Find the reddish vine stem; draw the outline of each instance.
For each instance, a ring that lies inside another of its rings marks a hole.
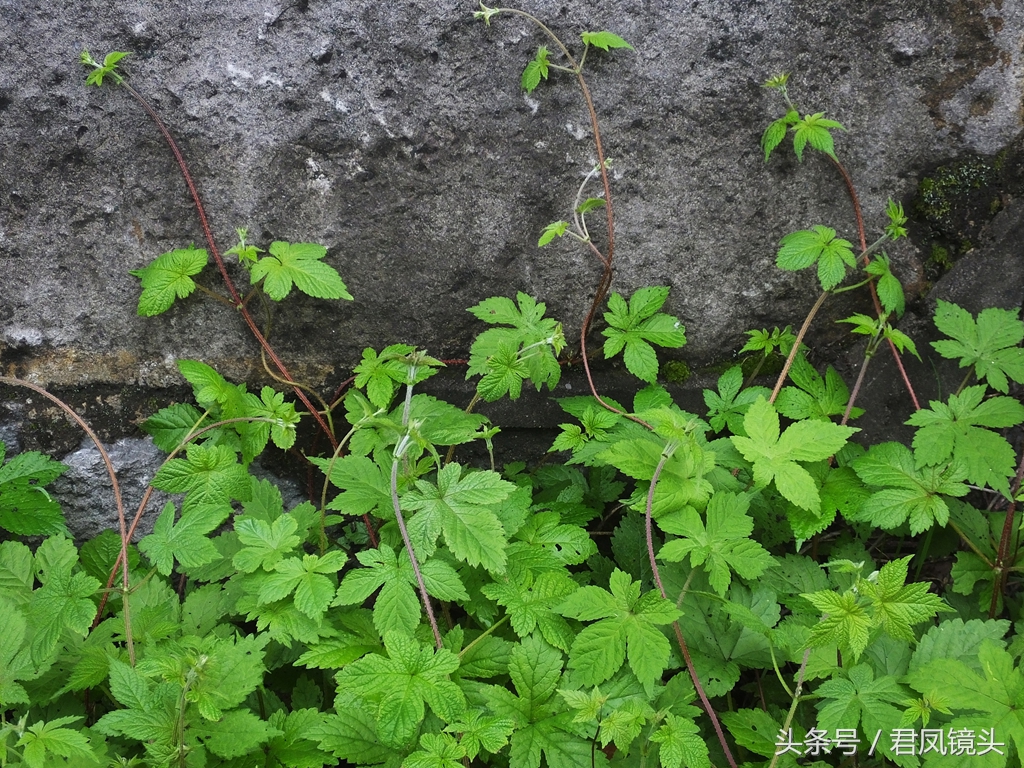
[[[786,379],[804,338],[814,318],[827,297],[829,296],[829,292],[822,292],[805,318],[790,352],[778,377],[772,393],[769,399],[769,403],[774,403]]]
[[[95,445],[107,470],[111,483],[118,515],[121,543],[119,558],[127,559],[127,548],[131,533],[126,530],[126,522],[123,501],[116,473],[108,453],[96,434],[78,413],[62,400],[36,384],[20,379],[0,375],[0,383],[27,388],[43,396],[53,402],[78,424]],[[131,666],[135,666],[135,654],[132,636],[128,602],[126,597],[124,611],[126,641]],[[129,576],[125,568],[122,581],[122,587],[126,596],[129,588]],[[102,603],[106,601],[107,592],[103,593],[101,605],[94,618],[94,628],[102,614]],[[117,572],[116,565],[107,584],[107,590],[111,587]]]
[[[127,590],[127,582],[128,576],[126,568],[122,569],[122,564],[127,561],[127,544],[133,538],[136,528],[142,517],[152,495],[154,488],[151,483],[146,488],[135,515],[131,524],[123,538],[125,543],[112,568],[106,584],[106,590],[110,589],[119,570],[123,572]],[[190,443],[208,431],[229,423],[263,421],[273,424],[273,420],[262,417],[238,417],[213,423],[187,436],[162,462],[161,467],[174,458]],[[98,625],[107,601],[107,592],[103,593],[98,610],[92,626],[93,629]],[[123,506],[119,506],[119,515],[123,518]],[[110,471],[113,472],[111,464]],[[120,500],[119,490],[118,499]]]
[[[226,266],[214,239],[202,201],[183,156],[168,128],[146,99],[127,82],[121,83],[143,108],[159,129],[175,158],[195,205],[206,240],[217,267],[231,296],[231,301],[238,310],[252,333],[285,379],[292,383],[293,379],[287,369],[260,330],[248,310],[227,271]],[[336,439],[318,412],[301,389],[293,386],[294,391],[323,431],[327,434],[332,443],[336,448]]]
[[[288,383],[331,443],[332,448],[337,448],[337,439],[303,390],[297,385],[283,362],[260,330],[227,271],[226,266],[214,239],[202,201],[185,160],[172,135],[160,117],[144,97],[124,79],[119,82],[140,105],[158,128],[176,160],[196,209],[209,248],[231,298],[231,302],[239,312],[252,334],[283,377]],[[363,519],[371,543],[377,547],[377,538],[368,514],[364,514]]]
[[[605,199],[605,207],[607,226],[607,244],[605,255],[591,243],[591,248],[595,251],[602,263],[604,270],[590,310],[586,316],[583,327],[583,335],[587,334],[597,309],[605,297],[612,281],[614,250],[615,250],[614,217],[611,191],[597,115],[590,91],[582,72],[582,68],[558,36],[538,18],[527,12],[512,8],[496,9],[524,17],[538,26],[555,44],[569,63],[571,69],[576,77],[585,101],[592,128],[594,142]],[[581,351],[585,362],[586,356],[585,351]],[[602,402],[605,408],[609,407]]]
[[[1005,563],[1009,553],[1010,543],[1014,529],[1013,523],[1016,510],[1016,502],[1015,498],[1024,480],[1024,452],[1021,457],[1011,490],[1011,500],[1008,505],[998,548],[996,560],[993,565],[994,579],[992,597],[990,604],[989,615],[990,620],[995,617],[999,598],[1003,591],[1006,579]]]
[[[720,744],[731,767],[738,768],[716,713],[709,700],[696,672],[678,621],[673,621],[672,626],[689,674],[706,712],[711,720]],[[663,454],[652,476],[646,501],[645,522],[646,544],[653,577],[657,587],[663,599],[668,599],[656,561],[653,540],[652,511],[654,493],[661,473],[671,454],[667,449]]]
[[[865,227],[858,194],[857,193],[851,177],[843,165],[837,158],[829,156],[843,178],[845,183],[853,206],[858,229],[861,251],[864,255],[865,265],[869,261]],[[907,374],[899,353],[891,339],[887,339],[888,345],[905,386],[912,400],[915,410],[921,409],[917,396]],[[869,284],[873,305],[877,316],[881,317],[883,312],[873,279]]]

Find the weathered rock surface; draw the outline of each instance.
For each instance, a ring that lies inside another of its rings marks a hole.
[[[60,459],[69,469],[52,484],[52,492],[60,500],[71,532],[77,540],[88,540],[107,528],[119,528],[117,508],[109,475],[99,452],[91,441],[85,441],[80,449]],[[149,483],[165,456],[149,439],[125,438],[105,448],[117,475],[126,519],[126,526],[130,526]],[[151,531],[159,512],[170,497],[163,492],[154,492],[135,532],[135,541]]]
[[[543,225],[569,215],[578,184],[595,161],[586,111],[573,79],[558,72],[531,97],[520,91],[518,75],[543,38],[523,19],[499,14],[489,27],[473,19],[471,2],[389,3],[347,0],[176,3],[0,1],[0,263],[5,279],[0,301],[0,361],[6,373],[83,392],[180,386],[175,359],[201,358],[235,379],[262,375],[257,348],[234,310],[195,294],[158,319],[135,316],[139,282],[128,274],[161,253],[204,239],[180,175],[155,127],[122,88],[85,89],[79,52],[132,51],[123,68],[164,118],[189,162],[221,247],[229,247],[239,226],[262,248],[275,239],[323,243],[356,299],[350,303],[290,297],[275,311],[272,340],[298,375],[329,393],[348,375],[363,347],[407,341],[444,358],[464,358],[479,324],[463,310],[488,296],[524,290],[543,300],[572,336],[589,305],[600,265],[566,237],[542,251],[535,244]],[[673,286],[667,309],[684,320],[690,342],[681,355],[695,368],[729,358],[749,328],[799,323],[817,294],[812,274],[784,274],[772,266],[779,238],[792,230],[825,223],[855,241],[854,217],[842,182],[826,158],[810,153],[800,165],[787,149],[766,166],[757,143],[764,126],[782,112],[778,98],[758,86],[768,75],[791,70],[791,94],[803,112],[823,111],[846,124],[836,146],[860,193],[870,235],[881,230],[886,198],[909,200],[926,170],[966,153],[991,155],[1010,145],[1022,130],[1024,4],[1016,0],[779,3],[583,0],[572,4],[534,2],[528,6],[572,46],[582,30],[613,29],[632,43],[637,51],[592,52],[586,63],[608,155],[614,159],[617,291],[659,283]],[[906,241],[891,251],[897,273],[920,289],[926,251]],[[838,302],[820,318],[811,341],[839,360],[831,321],[850,306]],[[147,408],[104,410],[109,438],[130,433]],[[211,265],[205,284],[221,288]]]

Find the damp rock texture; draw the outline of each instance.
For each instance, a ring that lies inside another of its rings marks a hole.
[[[107,528],[119,530],[118,511],[110,477],[99,451],[91,441],[85,441],[79,449],[60,459],[69,469],[52,484],[53,495],[60,501],[70,531],[77,540],[89,540]],[[126,527],[130,527],[152,477],[165,456],[149,439],[125,438],[105,448],[117,475],[126,521]],[[170,498],[162,492],[154,492],[148,502],[146,510],[135,531],[134,541],[151,532],[159,511]]]
[[[539,45],[555,46],[524,18],[499,13],[488,25],[473,19],[474,3],[282,0],[184,2],[0,0],[0,269],[0,363],[5,371],[56,388],[129,387],[141,392],[182,385],[175,360],[201,358],[236,380],[263,375],[257,347],[235,310],[198,292],[159,318],[136,317],[139,282],[129,274],[165,251],[206,243],[173,157],[150,119],[122,87],[86,88],[78,54],[129,51],[122,68],[175,135],[205,204],[219,247],[233,246],[238,226],[262,249],[275,240],[322,243],[356,300],[331,303],[293,295],[274,308],[269,337],[293,371],[328,395],[348,376],[363,347],[405,342],[445,359],[463,359],[481,324],[464,310],[488,296],[526,291],[544,302],[573,338],[590,304],[601,265],[568,236],[541,250],[536,241],[546,223],[570,217],[577,189],[596,159],[588,113],[574,78],[557,71],[530,96],[519,87],[520,73]],[[789,70],[791,95],[803,113],[824,112],[849,130],[837,135],[837,150],[858,190],[870,240],[882,230],[886,198],[909,201],[927,170],[967,153],[993,155],[1012,145],[1022,131],[1024,5],[1010,0],[933,0],[785,2],[585,0],[556,3],[536,1],[524,4],[579,54],[581,31],[610,29],[628,40],[636,50],[591,51],[585,64],[607,156],[613,159],[616,291],[660,284],[673,288],[666,308],[684,321],[690,344],[678,354],[693,368],[728,360],[748,329],[799,323],[818,294],[813,274],[775,270],[774,255],[782,235],[821,223],[856,242],[855,218],[843,181],[827,157],[809,151],[801,164],[782,146],[766,166],[758,144],[762,130],[785,109],[777,95],[759,86],[769,76]],[[906,240],[889,252],[913,299],[926,289],[923,247]],[[825,308],[810,339],[826,353],[845,338],[831,320],[869,307],[864,298]],[[211,291],[224,291],[212,263],[200,279]],[[119,414],[124,434],[131,434],[143,413]],[[590,223],[596,241],[606,239],[598,211]],[[241,285],[246,278],[236,263],[229,268]]]

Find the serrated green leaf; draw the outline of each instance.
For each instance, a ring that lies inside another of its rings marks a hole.
[[[944,527],[949,517],[948,506],[939,494],[958,497],[966,495],[970,489],[961,482],[966,476],[966,468],[961,464],[918,468],[911,451],[900,443],[886,443],[872,446],[867,453],[854,461],[851,466],[864,482],[876,488],[880,486],[885,490],[874,490],[859,509],[847,516],[849,520],[870,522],[876,526],[888,529],[896,528],[909,519],[912,534],[916,535],[936,524]]]
[[[69,535],[60,505],[43,487],[67,471],[66,466],[37,452],[27,451],[16,456],[0,467],[0,527],[17,535]],[[5,456],[5,445],[0,441],[0,461]]]
[[[354,369],[356,387],[365,388],[367,396],[372,404],[378,408],[388,408],[399,385],[407,381],[407,367],[397,359],[415,352],[414,346],[398,344],[389,346],[382,350],[379,356],[373,348],[364,348],[360,362]]]
[[[192,405],[186,404],[174,404],[160,410],[141,425],[144,432],[152,436],[154,444],[164,452],[169,453],[177,449],[186,437],[196,428],[202,417],[202,413]]]
[[[198,729],[198,734],[209,751],[213,754],[223,758],[240,757],[253,751],[273,737],[282,735],[283,731],[272,727],[256,715],[248,711],[236,710],[228,712],[220,719],[214,722],[203,723]]]
[[[835,230],[822,226],[816,226],[809,230],[802,230],[787,235],[782,239],[775,263],[781,269],[793,271],[808,267],[817,262],[819,279],[823,290],[829,291],[845,279],[847,266],[856,267],[856,259],[849,241],[836,237]]]
[[[1012,742],[1018,754],[1024,754],[1024,715],[1021,710],[1024,703],[1024,678],[1019,667],[1014,667],[1012,656],[990,641],[984,641],[978,654],[982,675],[974,671],[960,660],[936,659],[910,673],[907,679],[911,687],[927,695],[936,690],[936,681],[942,681],[941,693],[946,697],[949,707],[955,710],[984,713],[980,718],[954,718],[952,726],[958,728],[968,727],[990,729],[1000,741]],[[1000,766],[1008,764],[1002,756],[994,764]]]
[[[759,755],[766,757],[772,757],[778,749],[776,745],[776,739],[781,729],[779,722],[768,713],[759,709],[741,709],[734,712],[725,712],[720,716],[723,722],[739,745]]]
[[[357,764],[377,764],[386,762],[393,753],[391,749],[383,745],[377,733],[376,706],[371,707],[373,711],[354,704],[336,708],[336,712],[326,716],[321,724],[310,732],[310,737],[318,741],[321,749],[339,758]]]
[[[523,72],[521,78],[521,86],[527,93],[531,93],[539,84],[542,79],[547,79],[549,65],[548,58],[549,52],[545,46],[540,46],[534,59],[529,62]]]
[[[492,325],[511,326],[490,328],[479,335],[471,346],[467,377],[490,373],[490,360],[504,348],[513,348],[523,353],[520,359],[526,364],[531,382],[538,391],[545,384],[552,390],[557,384],[561,375],[561,368],[556,357],[564,341],[560,324],[553,319],[544,317],[546,307],[521,291],[517,296],[516,303],[506,297],[490,297],[467,310],[479,319]]]
[[[227,446],[191,443],[186,448],[186,459],[172,459],[162,466],[152,481],[154,487],[170,493],[186,493],[182,511],[188,511],[198,506],[228,505],[232,500],[247,501],[251,494],[250,477],[245,467],[238,463],[238,456]]]
[[[484,595],[505,607],[513,629],[520,638],[525,638],[539,628],[542,635],[548,643],[564,651],[568,651],[574,635],[568,624],[555,610],[565,597],[575,591],[579,586],[563,571],[542,572],[535,577],[527,570],[521,577],[504,582],[485,585],[481,590]]]
[[[902,316],[905,309],[905,299],[902,284],[892,273],[889,257],[883,253],[876,256],[866,267],[867,273],[877,277],[876,286],[879,299],[886,312],[893,313],[898,317]]]
[[[806,593],[801,596],[813,604],[823,615],[821,621],[813,627],[810,639],[810,645],[817,646],[836,644],[842,649],[847,649],[854,661],[858,660],[868,643],[870,631],[873,625],[872,619],[853,593],[839,594],[829,590],[812,593]]]
[[[280,560],[302,542],[294,533],[299,525],[292,515],[283,515],[271,524],[259,519],[243,518],[236,521],[235,529],[239,542],[245,547],[232,556],[234,566],[247,574],[261,568],[266,571],[272,571]]]
[[[182,515],[178,522],[174,520],[176,512],[173,502],[168,502],[154,526],[153,533],[143,538],[138,545],[139,550],[147,556],[160,573],[169,576],[175,560],[184,568],[197,567],[216,560],[220,555],[206,535],[222,524],[232,510],[227,505],[208,505],[194,506]]]
[[[208,252],[202,249],[187,248],[175,250],[161,255],[146,267],[129,272],[134,276],[140,278],[142,289],[138,305],[138,315],[143,316],[153,316],[163,313],[171,307],[176,298],[187,298],[195,289],[196,285],[191,277],[202,271],[208,261]]]
[[[584,45],[593,46],[602,50],[607,51],[614,48],[624,48],[634,50],[631,45],[618,35],[608,31],[600,31],[598,32],[583,32],[581,35]]]
[[[556,221],[545,226],[538,241],[538,247],[544,247],[553,241],[555,237],[563,237],[568,228],[569,223],[565,221]]]
[[[251,269],[251,280],[254,285],[263,279],[263,289],[272,300],[281,301],[290,293],[293,286],[304,293],[315,298],[353,300],[337,271],[321,261],[326,255],[327,249],[320,245],[309,243],[290,243],[275,241],[269,247],[270,255],[260,259]]]
[[[32,768],[46,768],[46,753],[67,758],[83,758],[90,762],[94,761],[94,755],[88,739],[81,733],[61,726],[80,720],[82,718],[72,716],[59,718],[48,723],[40,721],[29,727],[21,736],[15,745],[23,748],[22,755],[25,764]]]
[[[769,160],[771,152],[782,142],[788,130],[790,123],[786,118],[781,118],[770,123],[763,133],[761,139],[761,146],[764,152],[764,159],[766,163]]]
[[[350,605],[360,603],[381,587],[381,591],[374,605],[373,620],[380,634],[396,629],[411,634],[421,620],[421,609],[415,589],[417,580],[407,553],[403,550],[397,553],[384,543],[376,550],[369,550],[359,553],[356,558],[367,568],[348,571],[338,590],[334,605]],[[443,560],[436,558],[420,564],[421,574],[429,594],[441,600],[467,600],[468,595],[457,572]]]
[[[28,626],[26,619],[22,612],[4,598],[0,596],[0,653],[0,706],[9,707],[13,704],[31,704],[31,699],[21,683],[38,677],[42,670],[39,665],[33,663],[29,651],[23,646]]]
[[[582,621],[599,620],[584,629],[573,643],[569,656],[569,664],[583,686],[597,685],[612,677],[628,658],[630,668],[639,681],[649,690],[666,669],[670,649],[667,638],[655,627],[673,622],[681,614],[672,604],[653,591],[641,595],[639,582],[632,581],[629,575],[617,569],[611,575],[611,593],[597,587],[584,587],[566,597],[556,609],[562,614]]]
[[[733,434],[743,435],[742,418],[750,406],[759,396],[766,397],[770,393],[765,387],[752,387],[741,390],[743,379],[742,367],[737,365],[731,368],[718,378],[718,393],[706,389],[702,392],[708,411],[708,420],[715,431],[720,432],[727,426]]]
[[[248,636],[223,639],[211,636],[203,640],[202,655],[206,657],[196,676],[196,681],[192,687],[190,699],[195,701],[202,716],[209,721],[219,719],[224,711],[235,708],[262,683],[266,668],[263,662],[263,648],[271,639],[265,635],[256,637]]]
[[[959,618],[953,618],[932,627],[922,636],[910,661],[910,671],[915,672],[935,660],[943,659],[962,662],[975,672],[980,674],[983,670],[978,655],[981,645],[987,641],[1001,648],[1005,645],[1003,638],[1010,629],[1010,622],[1003,620],[991,620],[983,621],[976,619],[965,622]]]
[[[471,565],[481,565],[493,573],[501,574],[505,571],[507,538],[500,521],[491,507],[498,505],[512,493],[513,486],[493,472],[469,472],[463,475],[461,466],[453,461],[438,472],[436,485],[422,480],[416,482],[416,487],[402,498],[402,507],[418,512],[408,522],[410,532],[428,556],[432,551],[438,535],[442,533],[449,548],[455,556]]]
[[[963,463],[967,470],[966,480],[977,485],[986,485],[1005,494],[1009,492],[1008,477],[1014,473],[1015,454],[1006,439],[986,428],[1004,428],[1024,422],[1024,405],[1010,397],[994,397],[984,401],[985,385],[965,388],[960,395],[951,395],[947,403],[930,401],[930,408],[917,411],[906,423],[919,428],[914,436],[915,462],[919,467],[946,464],[952,459]]]
[[[447,649],[435,650],[421,646],[410,636],[397,632],[387,632],[383,638],[388,657],[370,654],[344,668],[338,677],[339,685],[368,701],[377,701],[377,734],[385,745],[400,748],[408,744],[425,714],[425,703],[442,720],[453,721],[465,712],[466,704],[461,690],[446,678],[459,667],[459,659]]]
[[[912,642],[916,639],[912,627],[917,624],[930,619],[938,612],[951,610],[937,595],[927,593],[930,585],[926,582],[905,584],[911,555],[888,563],[881,568],[876,579],[863,581],[860,588],[873,615],[874,622],[878,625],[891,637]]]
[[[797,420],[810,418],[825,421],[844,414],[849,400],[849,390],[842,378],[831,365],[827,367],[825,377],[821,377],[803,355],[798,355],[794,360],[790,373],[790,378],[799,388],[785,387],[781,390],[775,403],[778,412],[786,417]],[[853,408],[850,414],[851,418],[856,418],[863,414],[863,409]]]
[[[807,115],[795,124],[794,133],[794,150],[797,156],[798,160],[802,160],[802,154],[805,147],[808,143],[814,148],[826,154],[835,159],[834,143],[829,129],[845,129],[840,123],[824,118],[824,113],[818,113],[811,115]]]
[[[932,342],[932,346],[945,358],[959,359],[960,368],[973,366],[978,380],[986,380],[996,391],[1008,393],[1008,378],[1019,383],[1024,383],[1024,350],[1018,346],[1024,338],[1024,323],[1019,320],[1019,310],[1015,311],[993,308],[985,309],[974,319],[969,312],[954,304],[938,300],[934,319],[937,328],[952,339]]]
[[[659,760],[662,768],[711,768],[708,747],[700,735],[698,727],[689,719],[669,713],[665,721],[651,737],[651,740],[659,744]]]
[[[34,592],[27,616],[34,633],[31,649],[32,657],[35,662],[42,662],[53,652],[65,631],[69,630],[82,638],[86,635],[96,614],[96,607],[91,598],[101,585],[99,581],[82,573],[72,573],[70,564],[63,564],[51,570],[43,586]]]
[[[730,439],[746,460],[752,462],[755,484],[764,487],[774,480],[778,491],[788,500],[800,508],[813,512],[820,511],[820,495],[811,475],[797,461],[822,461],[837,452],[857,429],[818,421],[802,421],[789,426],[781,435],[778,415],[774,407],[763,398],[759,398],[749,409],[744,419],[744,427],[747,437],[733,436]]]
[[[604,349],[605,357],[609,359],[624,350],[624,362],[631,373],[644,381],[654,382],[658,371],[657,357],[651,344],[667,347],[681,347],[686,343],[685,330],[676,317],[658,312],[668,296],[668,287],[649,287],[637,291],[627,304],[619,294],[613,293],[608,301],[609,311],[603,316],[610,327],[601,332],[606,338]]]
[[[474,760],[482,750],[494,755],[507,744],[509,738],[515,727],[515,723],[512,719],[484,715],[478,710],[472,710],[462,719],[446,727],[444,731],[460,734],[460,744],[465,748],[467,757]]]
[[[326,474],[329,472],[330,483],[343,491],[329,503],[327,508],[352,515],[362,515],[368,513],[375,513],[380,517],[382,509],[390,511],[391,502],[389,482],[381,468],[367,457],[350,455],[333,460],[311,457],[310,460]]]
[[[455,737],[447,734],[434,734],[429,733],[421,735],[420,740],[421,749],[410,753],[403,763],[403,768],[462,768],[463,764],[462,760],[467,756],[466,750]]]
[[[588,198],[575,208],[577,213],[584,214],[590,211],[605,205],[605,200],[602,198]]]
[[[858,664],[847,671],[848,679],[836,678],[827,681],[818,687],[817,692],[823,698],[819,706],[818,724],[820,728],[834,731],[839,728],[852,729],[860,726],[865,734],[874,734],[880,731],[887,733],[899,727],[901,712],[893,705],[905,703],[907,696],[891,676],[881,676],[876,679],[873,671],[868,664]],[[888,752],[889,744],[882,743],[881,748],[882,753]]]
[[[753,530],[753,520],[747,516],[748,502],[745,496],[717,491],[706,508],[707,524],[706,529],[697,512],[691,508],[657,519],[661,530],[684,537],[669,542],[659,551],[658,558],[676,563],[689,555],[691,567],[703,567],[713,588],[723,597],[728,590],[733,572],[746,579],[755,579],[774,564],[773,558],[762,546],[749,538]]]

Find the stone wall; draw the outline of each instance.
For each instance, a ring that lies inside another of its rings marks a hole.
[[[276,309],[271,339],[297,374],[329,393],[348,376],[363,347],[406,341],[443,358],[463,358],[479,325],[464,309],[491,295],[528,291],[575,335],[600,272],[597,262],[567,237],[540,251],[535,243],[545,223],[568,216],[579,182],[596,161],[585,106],[572,78],[558,73],[529,97],[519,88],[519,72],[543,40],[524,20],[500,14],[489,26],[473,20],[470,2],[380,2],[325,0],[51,2],[0,0],[0,269],[0,363],[6,372],[58,389],[100,421],[105,439],[132,435],[137,421],[169,397],[183,395],[175,359],[200,358],[235,379],[260,377],[258,349],[234,310],[195,294],[161,318],[137,318],[138,281],[127,274],[168,250],[202,242],[202,232],[172,157],[153,124],[121,88],[85,88],[79,52],[131,51],[122,67],[173,131],[191,167],[221,247],[233,245],[235,227],[246,227],[258,246],[276,239],[322,243],[356,299],[326,303],[292,296]],[[792,71],[790,91],[802,112],[823,111],[848,127],[836,147],[859,190],[870,234],[881,230],[887,197],[911,204],[920,180],[937,166],[967,155],[1000,162],[998,188],[965,214],[977,228],[1018,194],[1024,60],[1024,5],[1016,0],[749,2],[734,0],[583,0],[574,4],[535,1],[526,5],[572,45],[583,30],[612,29],[634,44],[636,51],[592,52],[586,63],[608,155],[614,159],[613,193],[617,218],[616,291],[655,284],[673,287],[667,310],[683,319],[690,342],[680,355],[695,370],[730,358],[749,328],[799,323],[817,294],[813,274],[784,274],[772,266],[779,238],[792,230],[824,223],[854,241],[856,228],[847,194],[829,160],[812,153],[800,165],[787,150],[765,165],[757,140],[782,104],[759,84],[780,71]],[[917,314],[928,316],[929,244],[918,238],[889,251]],[[843,364],[846,340],[830,321],[863,305],[837,301],[818,321],[812,340],[821,359]],[[21,393],[5,392],[13,434],[34,447],[32,409]],[[1013,230],[1012,222],[992,229],[994,241]],[[1019,292],[999,300],[1019,307]],[[211,268],[207,286],[220,288]]]

